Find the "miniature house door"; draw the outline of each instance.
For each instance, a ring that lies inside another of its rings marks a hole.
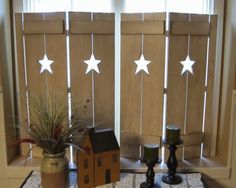
[[[111,183],[111,173],[110,169],[106,169],[105,174],[105,183],[107,184]]]

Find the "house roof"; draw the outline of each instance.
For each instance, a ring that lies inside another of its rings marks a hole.
[[[89,137],[91,142],[92,148],[94,153],[100,153],[110,151],[118,150],[119,148],[118,142],[117,141],[113,130],[111,129],[95,130],[94,128],[90,128],[89,133]]]

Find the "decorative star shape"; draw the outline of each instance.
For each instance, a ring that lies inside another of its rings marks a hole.
[[[183,66],[182,72],[181,75],[182,75],[187,71],[189,71],[192,75],[193,73],[192,65],[193,66],[195,62],[196,61],[192,61],[189,56],[188,54],[186,58],[184,61],[180,61],[180,62]]]
[[[136,60],[134,61],[137,66],[136,69],[135,74],[136,74],[142,70],[145,72],[146,72],[147,75],[149,75],[149,72],[147,66],[150,62],[151,64],[151,61],[145,60],[144,56],[142,53],[139,60]]]
[[[100,60],[96,60],[93,54],[92,54],[89,60],[85,60],[84,63],[85,63],[89,66],[87,66],[86,74],[87,74],[92,70],[94,70],[98,73],[100,73],[98,66],[98,64],[102,61]]]
[[[45,53],[43,59],[38,61],[38,63],[42,64],[41,65],[40,74],[44,72],[46,70],[50,73],[52,74],[52,70],[50,66],[51,66],[51,65],[54,61],[48,59],[47,55]]]

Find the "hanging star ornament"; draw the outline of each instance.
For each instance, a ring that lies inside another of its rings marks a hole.
[[[44,72],[46,69],[49,73],[53,74],[52,73],[51,65],[54,61],[48,59],[47,55],[45,53],[43,59],[38,61],[39,64],[41,64],[40,74]]]
[[[93,54],[92,54],[89,60],[85,60],[84,63],[85,63],[89,66],[87,66],[86,74],[87,74],[92,70],[94,70],[98,73],[100,73],[98,66],[98,64],[102,61],[100,60],[96,60]]]
[[[182,75],[187,71],[191,73],[192,75],[193,73],[192,65],[193,66],[195,62],[196,61],[192,61],[189,56],[188,54],[186,58],[184,61],[180,61],[180,62],[183,66],[183,67],[181,75]]]
[[[136,69],[135,74],[136,74],[142,70],[145,72],[146,72],[147,75],[149,75],[149,71],[148,70],[147,65],[151,63],[151,61],[145,60],[143,53],[142,55],[141,55],[139,60],[136,60],[134,61],[137,66]]]

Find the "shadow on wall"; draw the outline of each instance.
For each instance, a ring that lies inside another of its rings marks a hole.
[[[6,30],[5,19],[6,15],[1,12],[0,15],[0,83],[1,88],[2,88],[4,100],[4,107],[5,123],[6,143],[16,139],[16,130],[14,124],[14,115],[12,107],[11,91],[12,91],[10,87],[12,86],[11,79],[9,78],[12,78],[12,73],[11,75],[12,70],[9,70],[11,66],[12,61],[9,57],[12,55],[7,46],[6,42],[10,42],[10,40],[6,38],[6,33],[5,35]],[[17,148],[13,148],[7,151],[7,157],[8,163],[9,163],[14,159],[17,153],[18,153]]]

